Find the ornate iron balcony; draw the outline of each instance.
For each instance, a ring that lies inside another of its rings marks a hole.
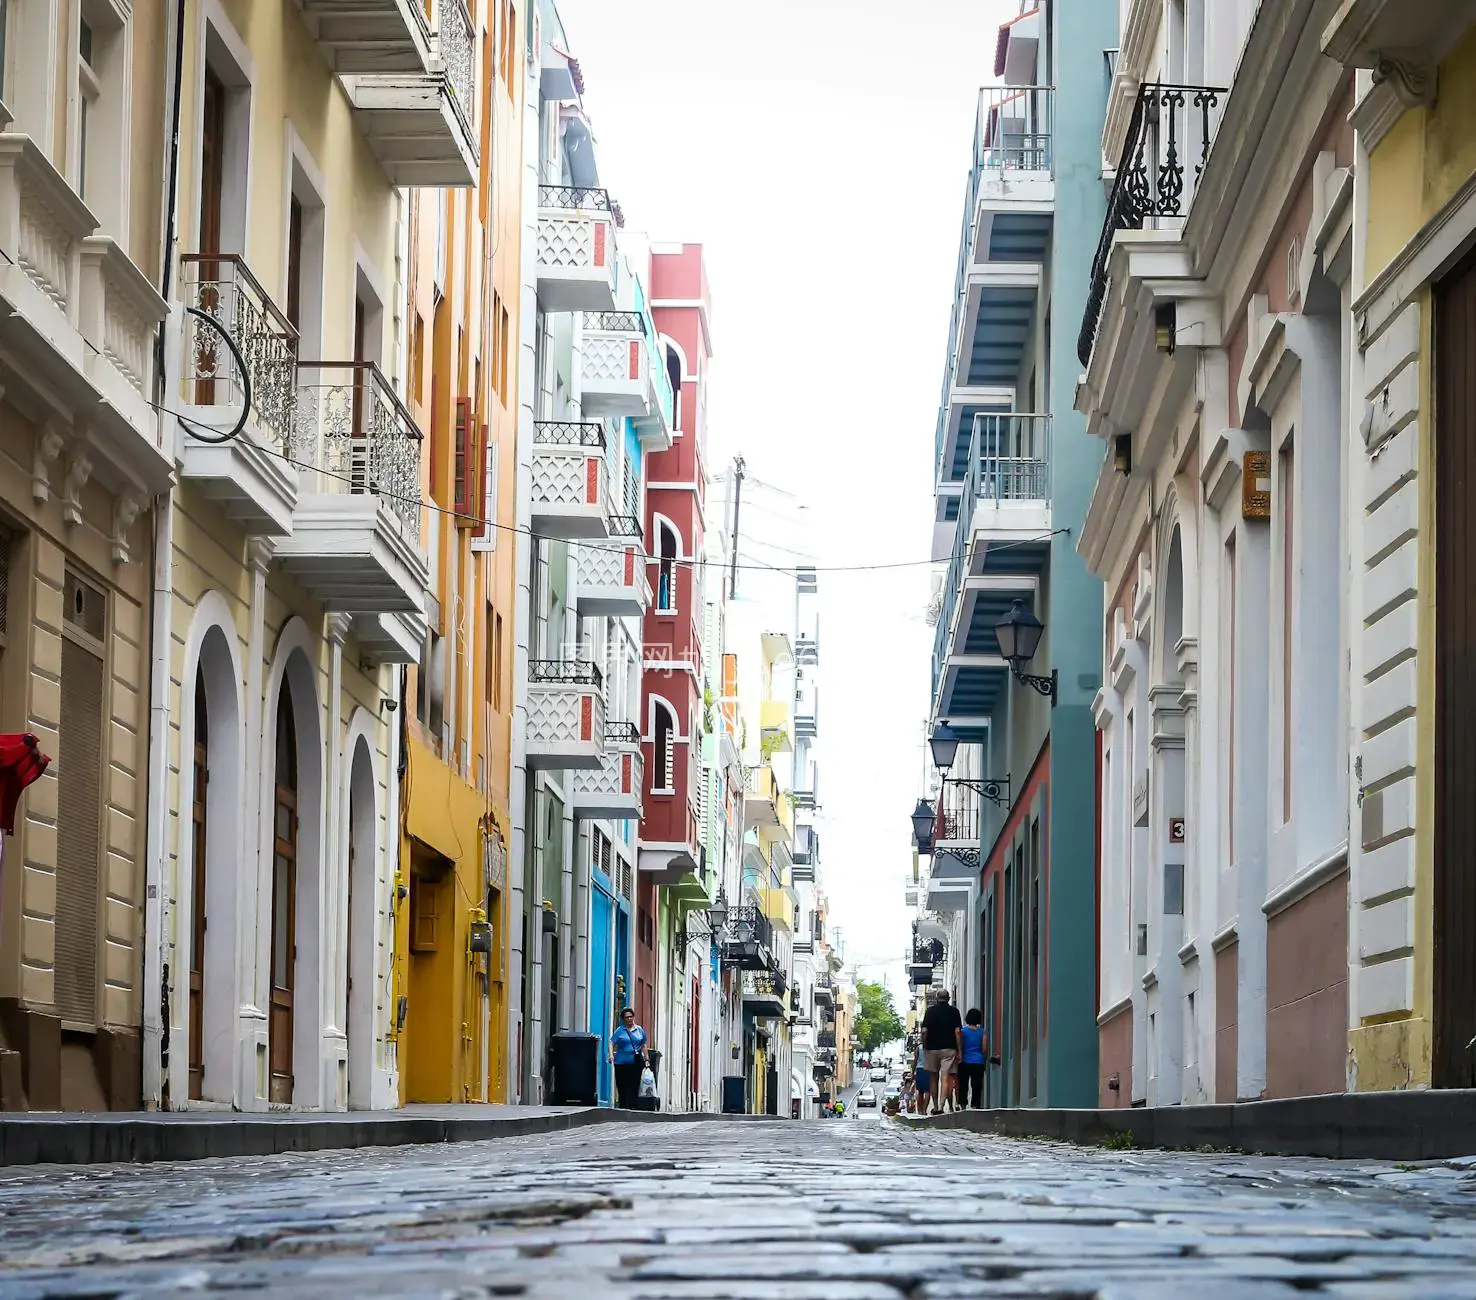
[[[456,109],[469,127],[473,119],[475,80],[475,28],[463,0],[441,0],[439,7],[439,21],[438,42]]]
[[[528,662],[528,679],[530,683],[576,685],[601,687],[603,679],[601,669],[592,662],[535,659]]]
[[[641,733],[636,725],[627,721],[611,721],[607,720],[605,728],[606,744],[640,745],[641,741]]]
[[[1108,204],[1102,233],[1093,263],[1087,302],[1078,342],[1078,355],[1082,366],[1089,366],[1107,290],[1107,265],[1116,232],[1141,229],[1152,219],[1186,217],[1198,179],[1207,161],[1221,105],[1229,93],[1226,89],[1147,82],[1140,86]]]
[[[593,421],[536,421],[534,426],[535,434],[534,445],[553,446],[574,446],[604,450],[606,446],[605,430],[601,423]]]
[[[542,208],[611,212],[612,206],[608,193],[604,188],[552,185],[539,185],[539,204]]]

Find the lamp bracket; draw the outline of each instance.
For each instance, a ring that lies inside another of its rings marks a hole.
[[[1054,668],[1049,676],[1041,676],[1024,673],[1016,667],[1012,667],[1013,675],[1018,682],[1034,690],[1042,696],[1051,699],[1053,708],[1057,698],[1058,672]]]
[[[944,785],[952,784],[972,791],[1002,808],[1009,808],[1011,800],[1010,791],[1011,777],[1007,775],[1002,778],[945,778]]]

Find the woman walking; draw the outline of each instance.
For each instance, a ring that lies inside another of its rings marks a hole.
[[[621,1022],[610,1037],[609,1058],[613,1062],[618,1108],[635,1109],[640,1089],[642,1072],[645,1066],[645,1053],[648,1040],[645,1030],[637,1025],[634,1009],[627,1007],[621,1011]]]
[[[979,1009],[969,1009],[960,1033],[962,1082],[961,1093],[962,1107],[983,1108],[985,1104],[985,1075],[987,1036],[982,1026],[982,1017]]]

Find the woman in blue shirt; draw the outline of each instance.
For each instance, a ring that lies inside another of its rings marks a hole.
[[[961,1058],[961,1102],[964,1107],[981,1108],[985,1107],[985,1075],[987,1036],[982,1026],[982,1017],[979,1009],[970,1009],[965,1018],[965,1023],[960,1032]]]
[[[621,1022],[610,1037],[609,1058],[613,1062],[617,1095],[617,1107],[634,1109],[639,1094],[642,1072],[645,1065],[645,1051],[648,1039],[645,1030],[637,1025],[634,1009],[627,1007],[621,1011]]]

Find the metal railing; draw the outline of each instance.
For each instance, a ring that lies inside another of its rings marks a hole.
[[[589,330],[646,335],[645,319],[642,313],[633,311],[583,311],[582,316],[583,329]]]
[[[1088,296],[1078,340],[1078,359],[1083,366],[1089,366],[1107,290],[1107,267],[1115,235],[1118,231],[1144,229],[1151,221],[1185,218],[1207,161],[1227,89],[1159,83],[1145,83],[1139,87],[1091,270]]]
[[[932,689],[935,700],[947,656],[953,614],[961,591],[972,540],[974,508],[979,502],[1049,501],[1051,416],[1044,414],[1023,413],[979,414],[975,416],[967,471],[962,486],[957,523],[935,631]]]
[[[722,935],[724,944],[744,945],[755,944],[762,948],[772,948],[773,935],[771,922],[759,905],[745,904],[731,908]]]
[[[565,660],[531,659],[528,663],[528,681],[534,684],[558,684],[603,687],[603,675],[597,664],[586,660]]]
[[[534,427],[534,446],[575,446],[603,450],[607,447],[603,424],[591,421],[536,421]]]
[[[639,728],[633,723],[626,721],[607,721],[605,727],[605,738],[607,745],[620,745],[639,746],[641,742],[641,734]]]
[[[326,494],[369,494],[379,496],[399,521],[405,535],[418,544],[420,533],[420,474],[423,435],[383,373],[372,362],[313,362],[302,362],[297,366],[296,419],[291,452],[303,474],[317,470],[318,490]]]
[[[636,515],[619,514],[607,509],[608,521],[608,529],[610,537],[633,538],[639,540],[643,538],[644,532],[642,521]]]
[[[816,1036],[816,1046],[823,1048],[836,1048],[836,1031],[833,1029],[819,1031]]]
[[[196,253],[181,257],[181,291],[184,307],[197,309],[216,321],[241,354],[251,390],[251,403],[258,425],[285,450],[292,444],[297,412],[297,331],[238,255]],[[214,329],[186,313],[182,362],[183,400],[198,406],[240,406],[245,396],[240,366]]]
[[[473,117],[475,81],[475,41],[474,26],[463,0],[438,0],[438,40],[447,78],[457,110],[466,126],[470,127]]]
[[[762,970],[746,973],[743,982],[743,996],[749,1000],[783,1000],[787,987],[787,981],[782,971],[770,966],[769,970]]]
[[[603,188],[556,185],[539,185],[539,207],[557,209],[611,212],[611,202],[607,191]]]
[[[1054,88],[1047,86],[995,86],[981,88],[976,129],[976,166],[985,171],[1050,171],[1052,167]]]
[[[983,826],[982,814],[983,802],[979,793],[974,789],[952,782],[945,782],[939,793],[936,816],[935,841],[962,842],[976,845],[980,842]]]

